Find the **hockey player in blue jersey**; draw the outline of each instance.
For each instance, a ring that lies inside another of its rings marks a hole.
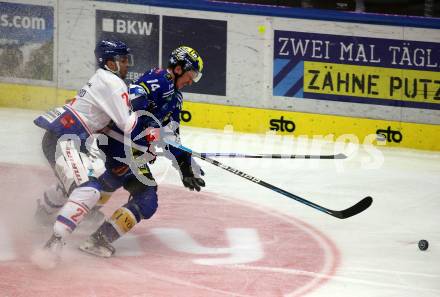
[[[81,245],[80,249],[88,253],[104,257],[109,257],[113,255],[115,250],[111,243],[118,239],[130,230],[143,219],[148,219],[153,216],[158,206],[157,187],[148,165],[145,161],[154,162],[155,156],[154,151],[149,149],[157,136],[150,131],[163,131],[176,142],[180,142],[179,135],[179,118],[182,107],[182,94],[180,90],[184,87],[198,81],[202,76],[203,62],[197,51],[189,47],[180,46],[171,53],[167,69],[154,68],[144,73],[134,85],[130,86],[130,100],[133,111],[146,111],[138,120],[138,124],[129,137],[133,139],[139,138],[134,144],[147,148],[148,153],[144,154],[129,144],[131,150],[127,152],[127,145],[123,145],[123,132],[115,126],[110,126],[106,134],[109,135],[108,144],[99,148],[106,154],[106,171],[100,179],[103,183],[103,191],[112,192],[121,187],[128,191],[130,195],[130,200],[117,210]],[[174,148],[169,148],[170,157],[178,168],[181,174],[183,185],[191,190],[199,191],[206,184],[200,176],[201,172],[189,154]],[[144,155],[144,164],[132,166],[126,155],[133,152],[135,158],[140,155]],[[144,132],[145,136],[139,137]]]

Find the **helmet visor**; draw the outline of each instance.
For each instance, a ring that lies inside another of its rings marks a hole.
[[[127,60],[128,62],[128,66],[133,66],[134,64],[134,58],[132,54],[128,54],[126,55],[118,55],[114,57],[114,60],[117,61],[122,61]]]
[[[192,80],[196,83],[201,79],[202,75],[202,73],[192,70],[191,71],[192,75],[193,73]]]

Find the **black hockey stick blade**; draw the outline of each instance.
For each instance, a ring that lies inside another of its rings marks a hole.
[[[373,201],[372,197],[368,196],[367,196],[354,205],[344,210],[338,211],[332,211],[331,215],[341,219],[345,219],[358,214],[370,207]]]

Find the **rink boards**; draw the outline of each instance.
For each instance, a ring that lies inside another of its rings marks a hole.
[[[1,4],[0,43],[0,88],[0,106],[39,109],[43,110],[62,104],[73,96],[97,69],[93,53],[96,41],[107,38],[117,38],[127,43],[133,52],[135,62],[126,79],[135,80],[150,67],[166,67],[169,52],[183,43],[198,50],[204,61],[203,80],[184,89],[185,104],[182,119],[185,125],[221,129],[228,125],[237,131],[260,133],[271,131],[284,135],[315,137],[336,140],[429,150],[440,150],[440,23],[438,19],[321,11],[306,9],[289,9],[261,6],[214,3],[203,1],[94,1],[12,0]]]
[[[311,139],[323,139],[327,141],[347,141],[366,145],[370,144],[438,151],[440,150],[440,144],[437,140],[440,133],[440,125],[435,125],[360,118],[344,116],[328,115],[267,109],[263,109],[192,102],[186,101],[181,116],[181,124],[190,126],[224,130],[232,130],[241,132],[260,133],[275,132],[279,135],[290,135],[296,137],[305,137]],[[0,84],[0,105],[7,107],[14,107],[44,110],[57,105],[61,105],[75,96],[75,92],[47,87],[18,85],[14,84]]]

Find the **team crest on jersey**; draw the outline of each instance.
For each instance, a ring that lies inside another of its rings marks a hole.
[[[173,79],[171,74],[167,72],[164,76],[168,81],[172,81]]]
[[[69,128],[75,124],[75,120],[73,119],[71,115],[67,114],[63,116],[60,120],[61,124],[66,128]]]

